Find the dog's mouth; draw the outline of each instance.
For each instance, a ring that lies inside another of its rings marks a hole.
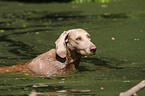
[[[91,51],[87,52],[86,50],[80,50],[79,53],[84,56],[89,56],[97,54],[96,53],[96,51],[90,52]]]

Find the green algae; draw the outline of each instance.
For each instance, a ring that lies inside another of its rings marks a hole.
[[[96,55],[88,57],[83,57],[80,63],[80,67],[79,72],[72,74],[64,76],[53,77],[49,77],[35,76],[27,74],[0,74],[0,95],[9,95],[13,96],[20,95],[24,96],[30,94],[32,90],[42,93],[42,95],[52,96],[61,94],[62,95],[72,96],[77,95],[81,96],[85,95],[94,96],[96,95],[101,96],[118,96],[120,92],[126,91],[141,81],[145,79],[145,74],[144,76],[145,68],[145,38],[144,40],[145,32],[145,21],[144,0],[121,0],[117,1],[111,1],[108,3],[86,3],[82,4],[62,3],[44,3],[40,4],[13,2],[8,2],[0,1],[0,41],[0,66],[8,66],[21,63],[24,63],[34,58],[38,55],[56,47],[54,43],[58,37],[64,30],[68,30],[74,28],[81,28],[87,30],[91,34],[92,40],[98,48]],[[137,94],[141,96],[145,94],[143,89]],[[62,90],[70,90],[65,92],[57,94],[57,92]],[[74,90],[81,90],[76,92],[72,92],[73,88]],[[83,90],[90,90],[90,92],[83,92]]]

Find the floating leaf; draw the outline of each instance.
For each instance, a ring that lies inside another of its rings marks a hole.
[[[25,75],[31,75],[29,73],[25,73]]]
[[[26,27],[26,24],[23,24],[23,27]]]
[[[63,78],[61,80],[63,81],[67,79]]]
[[[5,32],[5,30],[0,30],[1,33]]]

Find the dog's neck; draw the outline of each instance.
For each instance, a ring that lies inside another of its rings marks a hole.
[[[75,70],[73,69],[77,68],[78,70],[80,60],[81,58],[81,54],[77,53],[76,50],[71,50],[70,48],[66,47],[67,52],[67,56],[65,58],[61,58],[57,53],[56,55],[56,59],[61,62],[65,64],[65,72],[66,70],[69,71],[71,69]]]
[[[78,69],[79,67],[79,63],[81,58],[81,54],[78,53],[74,50],[72,50],[67,47],[67,55],[65,65],[66,63],[66,68],[65,66],[66,70],[65,68],[66,71]]]
[[[61,61],[63,65],[64,63],[64,67],[61,69],[64,69],[64,72],[70,72],[77,71],[75,70],[79,68],[79,63],[81,58],[81,54],[78,53],[74,50],[72,50],[67,47],[66,50],[67,48],[67,56],[65,58],[61,58],[57,53],[56,56],[56,60],[60,61],[60,63]]]
[[[77,53],[76,50],[72,50],[67,47],[67,56],[68,62],[66,63],[72,63],[79,59],[81,59],[81,54]]]
[[[75,50],[71,50],[71,49],[67,47],[66,49],[67,51],[67,56],[65,58],[61,58],[57,53],[56,55],[56,59],[61,62],[64,63],[69,64],[74,62],[79,59],[81,59],[81,54],[77,53]]]

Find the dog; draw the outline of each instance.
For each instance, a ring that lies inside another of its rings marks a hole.
[[[54,49],[52,49],[47,52],[40,55],[28,62],[27,63],[14,65],[12,66],[0,67],[0,73],[10,72],[23,73],[28,73],[37,75],[52,76],[67,74],[69,74],[75,72],[78,68],[80,60],[82,55],[86,56],[87,55],[91,55],[95,53],[97,49],[95,45],[91,42],[91,37],[89,34],[89,33],[82,29],[70,29],[72,30],[64,31],[56,41],[55,44],[56,44],[56,48]]]

